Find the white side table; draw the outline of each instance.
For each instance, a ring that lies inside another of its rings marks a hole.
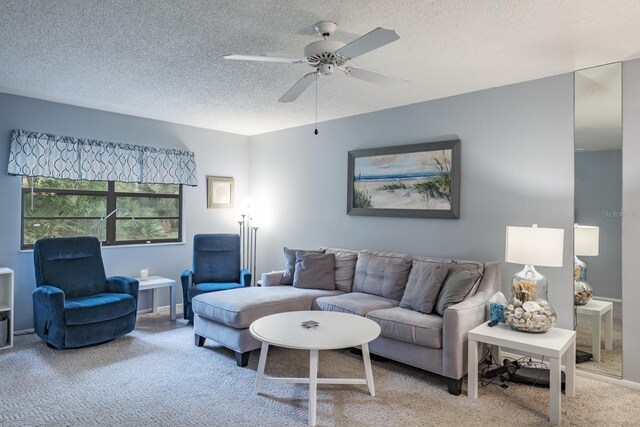
[[[378,324],[369,319],[360,316],[344,313],[325,311],[298,311],[274,314],[256,320],[250,326],[251,335],[262,342],[256,380],[256,393],[260,392],[263,384],[268,382],[283,383],[296,383],[309,384],[309,391],[308,426],[316,426],[316,396],[318,384],[367,384],[371,396],[375,396],[373,378],[368,347],[368,343],[378,337],[381,330]],[[360,346],[362,351],[365,375],[365,379],[355,378],[317,378],[318,369],[319,350],[325,350],[346,348]],[[310,359],[309,378],[277,378],[264,375],[266,361],[269,345],[297,349],[305,349],[310,351]],[[320,324],[316,327],[307,330],[301,326],[301,322],[313,320]]]
[[[604,316],[605,330],[604,328],[605,344],[605,349],[612,350],[612,340],[613,318],[612,314],[613,310],[613,303],[609,301],[593,300],[584,305],[576,305],[576,312],[579,314],[590,316],[592,323],[592,357],[594,362],[600,362],[601,358],[601,327],[602,319]]]
[[[152,301],[152,312],[156,312],[158,307],[158,293],[160,288],[169,287],[170,293],[170,316],[171,320],[176,320],[176,294],[177,290],[176,285],[176,281],[158,276],[151,276],[146,280],[142,280],[138,277],[134,279],[139,280],[139,291],[148,290],[153,290]]]
[[[550,400],[549,417],[552,424],[561,424],[561,358],[565,355],[566,396],[575,397],[575,374],[576,332],[558,328],[553,328],[546,333],[536,334],[515,331],[505,324],[499,324],[493,327],[489,327],[486,322],[468,332],[468,396],[473,399],[478,398],[478,348],[481,342],[499,347],[504,347],[518,351],[542,355],[550,359]]]

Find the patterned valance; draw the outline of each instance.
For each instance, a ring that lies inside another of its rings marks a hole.
[[[116,143],[18,130],[13,130],[11,134],[11,144],[8,168],[9,175],[37,176],[77,180],[94,180],[146,183],[197,185],[195,157],[193,152]]]

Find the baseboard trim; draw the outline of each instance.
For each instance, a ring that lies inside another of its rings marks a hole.
[[[622,299],[612,298],[606,297],[594,296],[593,299],[598,300],[614,302],[618,303],[622,303]]]
[[[14,336],[29,334],[35,333],[35,329],[34,328],[30,328],[30,329],[21,330],[17,331],[14,331]]]
[[[623,386],[637,390],[640,390],[640,383],[638,383],[631,381],[591,372],[576,369],[576,375],[608,383]]]

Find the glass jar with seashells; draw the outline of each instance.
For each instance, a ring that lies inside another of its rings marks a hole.
[[[510,325],[514,330],[533,333],[542,333],[547,331],[555,325],[557,318],[556,313],[548,301],[548,285],[546,277],[538,273],[533,266],[527,265],[524,269],[516,274],[512,280],[512,294],[511,298],[507,303],[504,310],[504,316],[506,323]]]
[[[592,298],[594,293],[592,288],[587,281],[587,265],[576,256],[574,259],[574,305],[586,305]]]

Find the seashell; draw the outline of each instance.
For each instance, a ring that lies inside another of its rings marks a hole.
[[[526,311],[539,311],[541,308],[541,306],[537,303],[533,301],[527,301],[523,303],[523,309]]]
[[[520,308],[516,308],[514,312],[514,317],[520,319],[524,311],[523,309],[519,307]]]
[[[543,315],[537,315],[534,317],[534,321],[537,323],[541,325],[547,325],[549,322],[549,318]]]
[[[533,315],[531,312],[525,312],[522,314],[522,318],[524,318],[526,320],[531,319]]]

